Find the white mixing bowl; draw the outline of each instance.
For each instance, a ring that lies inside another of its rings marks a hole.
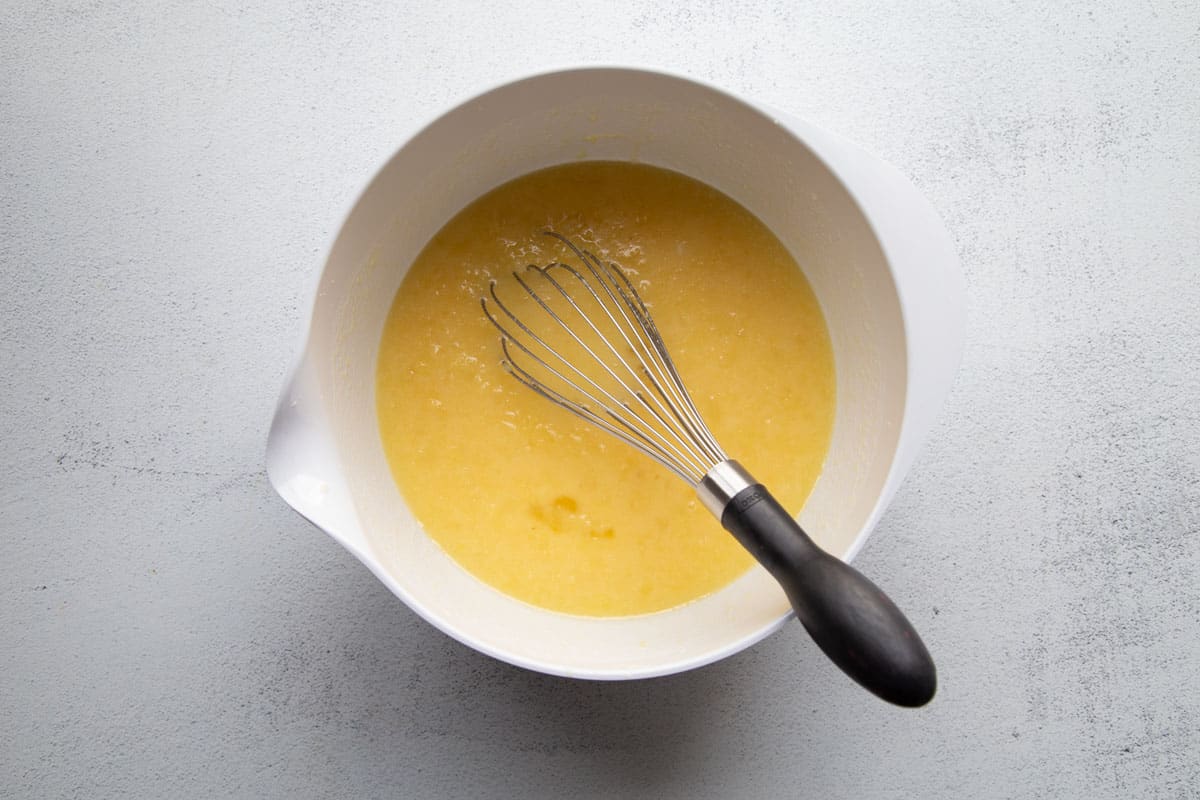
[[[820,546],[848,560],[860,549],[907,470],[949,387],[961,350],[964,322],[962,277],[948,236],[933,209],[895,169],[826,132],[693,80],[641,69],[585,68],[539,75],[491,89],[444,114],[407,141],[367,187],[340,229],[320,278],[306,341],[280,400],[269,438],[267,464],[273,486],[290,505],[349,549],[413,610],[454,638],[505,661],[547,673],[598,679],[636,678],[680,672],[736,653],[780,627],[792,612],[779,586],[758,566],[726,588],[699,601],[665,612],[626,618],[583,618],[542,610],[501,594],[463,570],[424,534],[394,483],[378,436],[374,384],[380,334],[393,297],[414,258],[438,229],[469,202],[507,180],[550,165],[584,159],[629,160],[666,167],[697,178],[734,198],[770,227],[804,269],[826,316],[837,364],[837,407],[833,438],[822,475],[799,518]]]

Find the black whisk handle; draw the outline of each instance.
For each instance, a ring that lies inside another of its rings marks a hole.
[[[819,548],[761,484],[752,485],[737,493],[722,512],[721,522],[782,586],[801,623],[824,653],[851,678],[884,700],[903,706],[916,707],[930,702],[936,690],[936,670],[930,655],[909,620],[879,588],[855,569]]]

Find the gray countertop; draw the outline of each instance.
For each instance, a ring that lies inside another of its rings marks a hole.
[[[1179,798],[1200,796],[1200,11],[1195,3],[851,3],[585,3],[439,4],[355,3],[247,5],[217,3],[7,3],[0,11],[0,441],[7,469],[0,491],[0,795],[8,797],[544,797]],[[695,672],[644,682],[601,684],[554,679],[501,664],[453,642],[420,620],[342,549],[290,511],[267,486],[262,460],[268,419],[303,326],[308,288],[343,214],[363,183],[415,126],[482,87],[544,67],[584,62],[657,64],[738,90],[857,141],[907,172],[946,218],[969,282],[969,332],[962,369],[938,426],[859,561],[909,610],[940,662],[941,694],[925,711],[895,710],[866,695],[823,660],[795,625],[746,652]]]

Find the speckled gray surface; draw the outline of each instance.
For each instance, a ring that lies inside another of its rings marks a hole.
[[[322,5],[7,3],[0,9],[0,443],[7,469],[0,487],[0,792],[7,797],[545,797],[1180,798],[1200,795],[1200,10],[1195,3],[1013,4],[674,3],[584,4],[577,12],[524,0],[503,8],[338,2]],[[656,63],[740,90],[856,140],[909,173],[945,216],[963,257],[971,305],[966,358],[942,420],[860,561],[910,611],[940,660],[941,695],[920,713],[888,708],[847,683],[793,628],[728,661],[682,676],[628,684],[582,684],[524,672],[471,652],[423,624],[346,553],[291,512],[268,488],[261,465],[268,417],[302,325],[304,291],[355,191],[415,124],[480,87],[542,66],[587,61]]]

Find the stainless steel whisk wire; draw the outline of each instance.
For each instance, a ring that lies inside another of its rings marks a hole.
[[[612,262],[606,262],[559,234],[547,232],[571,250],[589,272],[591,279],[572,266],[558,261],[543,267],[529,263],[525,272],[539,274],[589,329],[607,353],[599,353],[517,272],[512,273],[517,282],[550,319],[602,369],[628,397],[618,397],[533,331],[497,296],[495,279],[489,285],[490,300],[509,322],[559,366],[550,363],[510,330],[490,309],[488,295],[480,299],[485,315],[502,333],[503,367],[523,384],[563,408],[628,443],[694,486],[711,468],[728,459],[702,419],[681,378],[644,301],[622,269]],[[608,322],[592,320],[566,286],[551,273],[556,269],[574,279],[603,312]],[[509,348],[511,343],[578,397],[568,397],[518,364]],[[637,362],[632,365],[620,348],[623,342]]]

